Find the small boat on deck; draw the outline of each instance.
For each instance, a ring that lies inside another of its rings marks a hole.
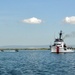
[[[50,46],[51,53],[52,52],[58,53],[69,52],[74,52],[74,50],[70,48],[68,48],[64,41],[62,37],[62,31],[60,31],[59,36],[60,37],[54,40],[54,44]]]

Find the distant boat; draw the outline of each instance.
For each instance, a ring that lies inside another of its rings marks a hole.
[[[74,52],[74,50],[67,47],[66,44],[65,44],[63,39],[62,38],[62,31],[60,31],[59,36],[60,37],[54,40],[54,44],[50,46],[51,52],[59,53],[64,52]]]
[[[18,52],[18,50],[0,50],[0,52]]]

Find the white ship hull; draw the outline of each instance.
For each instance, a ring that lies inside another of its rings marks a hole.
[[[51,49],[51,53],[52,52],[60,53],[65,52],[63,53],[68,52],[74,52],[74,50],[73,49],[69,49],[65,48],[67,49],[61,48],[60,47],[58,52],[56,47],[52,47]]]

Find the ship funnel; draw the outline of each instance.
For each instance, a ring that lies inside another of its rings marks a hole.
[[[59,39],[62,39],[62,31],[60,31],[59,35]]]

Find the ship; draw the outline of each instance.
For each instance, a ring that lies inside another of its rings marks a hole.
[[[59,36],[59,37],[55,39],[53,45],[50,45],[50,48],[51,52],[60,53],[70,52],[74,52],[74,50],[70,48],[67,47],[66,43],[65,43],[63,38],[62,35],[62,31],[60,31]]]

